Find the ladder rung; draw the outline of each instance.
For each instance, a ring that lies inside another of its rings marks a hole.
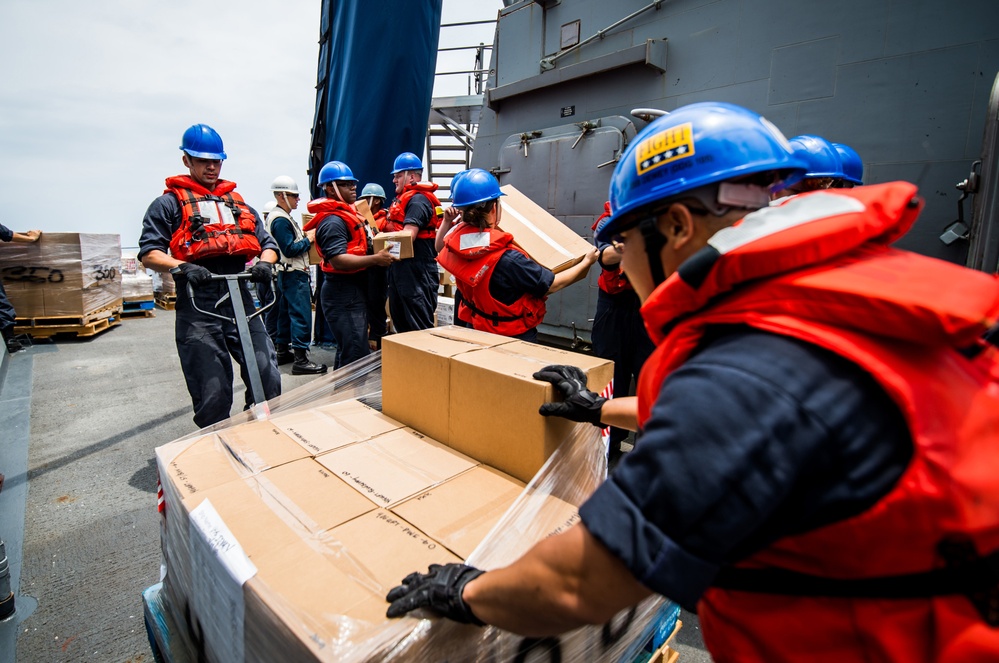
[[[433,144],[429,146],[430,151],[435,151],[439,150],[444,151],[465,151],[468,149],[463,145],[433,145]]]

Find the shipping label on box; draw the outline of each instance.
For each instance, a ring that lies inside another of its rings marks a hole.
[[[454,299],[449,297],[438,296],[438,305],[436,311],[436,325],[441,326],[448,326],[453,324],[455,313],[455,303]]]
[[[294,439],[314,456],[351,444],[366,440],[391,430],[403,427],[403,424],[356,400],[350,400],[330,405],[274,417],[271,423]]]
[[[531,200],[511,185],[505,185],[500,188],[506,195],[500,198],[503,211],[500,223],[502,230],[512,234],[517,244],[535,261],[556,273],[565,270],[580,262],[594,248],[592,244]]]
[[[405,428],[389,432],[368,441],[348,446],[319,456],[316,460],[378,506],[389,507],[419,492],[427,489],[477,465],[475,461],[412,429]]]
[[[382,340],[382,409],[384,414],[428,435],[447,445],[449,432],[447,407],[450,377],[449,358],[464,353],[511,342],[510,338],[460,327],[445,327],[386,336]]]
[[[524,483],[495,469],[479,465],[391,508],[392,512],[409,521],[463,559],[468,557],[515,501],[524,488]]]
[[[387,248],[392,255],[399,259],[403,259],[412,258],[414,254],[413,247],[413,239],[411,234],[405,230],[400,231],[379,233],[373,237],[373,247],[375,254]]]
[[[588,388],[599,393],[613,378],[613,362],[587,355],[518,341],[458,356],[451,359],[448,444],[454,449],[528,483],[571,430],[575,423],[558,417],[543,417],[537,412],[543,403],[554,400],[554,389],[549,383],[533,379],[533,374],[550,364],[576,365],[587,374]],[[490,394],[487,401],[482,398],[483,393]]]

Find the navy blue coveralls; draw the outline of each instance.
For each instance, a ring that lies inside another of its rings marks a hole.
[[[246,387],[245,401],[247,409],[252,403],[252,393],[236,325],[198,312],[193,307],[188,294],[186,278],[177,276],[177,287],[175,335],[179,357],[194,409],[194,422],[202,428],[229,418],[233,395],[233,371],[231,357],[239,364],[241,377]],[[145,214],[139,245],[139,260],[152,249],[169,253],[170,239],[180,226],[182,219],[179,203],[174,195],[167,193],[154,200]],[[277,367],[275,348],[258,316],[249,322],[250,332],[265,396],[268,400],[281,394],[281,377]],[[193,290],[198,308],[231,317],[235,315],[228,299],[226,282],[208,282]],[[245,271],[246,259],[239,256],[224,256],[200,260],[196,263],[216,274],[235,274]],[[256,234],[262,250],[278,250],[278,246],[256,214]],[[247,282],[242,281],[243,303],[249,313],[254,310],[253,299]]]
[[[414,239],[414,257],[393,262],[388,269],[388,297],[391,320],[396,333],[433,328],[438,296],[439,276],[434,238]],[[427,196],[417,194],[412,196],[405,209],[404,226],[414,225],[421,229],[429,227],[435,215],[435,209]]]
[[[368,292],[367,269],[356,272],[348,274],[325,272],[321,292],[322,310],[331,329],[337,346],[334,365],[334,369],[351,363],[371,353],[368,341]],[[346,253],[351,234],[344,220],[335,215],[331,215],[320,223],[316,231],[316,244],[326,260]],[[373,251],[369,236],[367,244],[368,255]]]

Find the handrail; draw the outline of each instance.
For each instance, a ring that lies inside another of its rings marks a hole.
[[[491,19],[487,20],[471,21],[464,22],[441,24],[440,28],[451,27],[456,27],[472,25],[487,24],[492,23],[496,23],[496,19]]]
[[[481,48],[484,50],[491,50],[492,46],[490,45],[480,44],[475,46],[468,46],[452,47],[438,48],[438,52],[445,51],[470,50],[477,50]]]
[[[606,33],[649,10],[654,8],[658,10],[661,5],[665,0],[655,0],[646,6],[619,20],[606,28],[598,31],[589,37],[569,48],[559,52],[554,55],[544,58],[540,62],[541,71],[547,71],[553,69],[557,61],[565,56],[578,50],[587,44],[597,39],[603,39]]]

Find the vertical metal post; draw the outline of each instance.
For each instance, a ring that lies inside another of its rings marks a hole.
[[[226,275],[225,277],[234,312],[234,319],[239,335],[247,372],[249,376],[252,397],[254,404],[258,405],[264,403],[266,399],[251,337],[238,274],[234,275]]]

